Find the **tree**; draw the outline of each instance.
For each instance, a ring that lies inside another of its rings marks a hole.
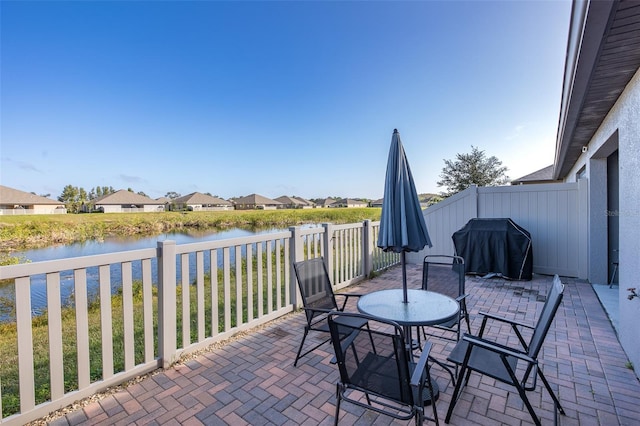
[[[480,186],[498,186],[508,182],[508,176],[506,175],[507,167],[503,166],[501,161],[494,156],[486,157],[484,151],[472,146],[472,153],[462,154],[457,154],[455,161],[449,160],[445,160],[445,165],[440,175],[441,180],[437,182],[437,185],[446,187],[446,191],[441,193],[444,197],[448,197],[464,190],[473,184]]]
[[[179,198],[181,196],[180,194],[176,192],[170,191],[171,192],[167,192],[165,196],[166,197],[173,200],[174,199]]]
[[[72,213],[78,213],[80,210],[82,205],[88,200],[88,196],[84,188],[75,187],[71,185],[64,186],[64,188],[60,196],[58,197],[58,201],[63,202],[67,210]]]

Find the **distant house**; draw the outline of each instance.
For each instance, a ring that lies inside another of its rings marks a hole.
[[[15,189],[0,185],[0,215],[42,214],[62,214],[66,213],[66,209],[64,203],[51,199]]]
[[[176,198],[171,201],[171,208],[181,210],[204,211],[221,211],[233,209],[233,205],[231,202],[209,195],[195,192],[190,194]]]
[[[253,209],[270,210],[276,209],[282,204],[278,201],[256,194],[252,194],[247,196],[238,198],[234,200],[235,204],[235,209],[240,210],[249,210]]]
[[[381,208],[384,200],[383,198],[370,202],[370,207],[376,207]]]
[[[331,198],[327,198],[317,203],[317,206],[323,208],[328,207],[332,204],[336,202],[336,200]]]
[[[161,197],[154,199],[159,203],[160,203],[164,205],[170,204],[172,200],[170,198],[166,197]]]
[[[316,206],[317,205],[313,202],[309,200],[305,199],[301,197],[294,196],[293,198],[298,200],[302,202],[307,206],[302,208],[315,208]]]
[[[284,195],[275,199],[276,200],[283,204],[277,207],[283,209],[307,209],[313,207],[313,203],[300,197],[291,197]]]
[[[551,165],[539,170],[532,173],[511,181],[511,185],[535,184],[542,183],[548,183],[559,182],[553,179],[553,172],[555,166]]]
[[[358,200],[345,198],[346,199],[341,199],[336,201],[328,206],[328,207],[335,208],[353,208],[368,207],[368,203],[365,201]]]
[[[106,213],[150,212],[164,211],[164,203],[136,193],[125,190],[119,190],[114,193],[99,197],[91,201],[94,210],[101,210]]]

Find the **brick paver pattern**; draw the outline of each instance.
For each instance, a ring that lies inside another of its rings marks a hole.
[[[296,369],[293,363],[304,325],[304,314],[300,311],[191,360],[182,363],[53,421],[53,425],[317,425],[333,425],[335,409],[335,386],[338,376],[337,367],[331,363],[332,349],[329,343],[301,359]],[[562,425],[640,425],[640,384],[634,372],[628,368],[628,360],[609,320],[590,284],[570,278],[562,278],[566,286],[564,298],[540,355],[541,365],[566,412],[560,419]],[[480,311],[498,314],[534,325],[553,277],[536,275],[532,281],[511,281],[467,276],[467,290],[472,332],[477,333],[481,320]],[[455,408],[450,425],[528,425],[533,423],[515,389],[474,373]],[[345,403],[341,406],[340,423],[368,425],[411,424]],[[346,292],[363,293],[401,286],[401,267],[395,267],[381,275],[348,288]],[[543,424],[553,424],[554,413],[552,401],[539,380],[537,389],[527,393]],[[431,370],[442,391],[436,407],[442,423],[454,390],[450,377],[435,364]],[[431,336],[433,356],[444,361],[454,343]],[[505,343],[515,343],[506,327],[494,324],[484,335]],[[422,265],[407,265],[408,288],[420,288]],[[307,344],[312,344],[318,333],[310,333]],[[346,309],[356,311],[355,302]]]

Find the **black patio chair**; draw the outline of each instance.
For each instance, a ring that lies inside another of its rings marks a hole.
[[[470,332],[470,321],[466,303],[467,296],[465,286],[465,270],[464,259],[459,256],[437,255],[426,255],[423,261],[422,289],[433,291],[444,294],[453,298],[460,304],[459,316],[445,323],[427,327],[422,327],[424,337],[430,336],[443,338],[455,341],[460,340],[461,326],[461,321],[466,321],[467,331]],[[433,334],[427,331],[429,327],[445,331],[444,333]],[[451,332],[455,337],[449,336],[446,332]]]
[[[294,363],[296,367],[298,360],[326,343],[330,342],[329,329],[327,322],[327,314],[332,311],[343,311],[350,297],[360,297],[360,294],[346,294],[342,293],[334,294],[326,266],[322,256],[294,263],[294,268],[302,298],[306,319],[306,323],[303,336]],[[302,353],[306,338],[310,331],[325,333],[326,339]],[[358,318],[350,320],[349,325],[359,328],[366,326],[368,321]],[[337,303],[336,296],[344,298],[340,307]]]
[[[328,323],[341,379],[337,383],[335,425],[338,424],[341,404],[343,400],[364,408],[402,420],[415,419],[416,425],[421,425],[425,418],[438,424],[437,413],[435,403],[437,398],[431,378],[428,363],[431,344],[426,344],[417,363],[413,362],[412,354],[405,344],[404,329],[395,322],[380,319],[362,314],[335,312],[328,315]],[[367,332],[344,324],[358,319],[368,321],[370,328]],[[433,418],[425,416],[425,405],[432,405]],[[361,399],[364,395],[366,402]]]
[[[541,425],[540,421],[527,397],[526,392],[536,389],[536,379],[538,375],[554,401],[554,417],[557,424],[557,412],[565,414],[558,399],[552,390],[539,365],[538,356],[552,322],[563,298],[564,286],[557,274],[549,291],[542,311],[535,327],[525,324],[481,312],[484,316],[478,337],[464,334],[447,359],[451,362],[461,365],[460,372],[446,416],[445,423],[449,422],[456,403],[461,393],[463,385],[467,385],[470,373],[474,371],[515,387],[536,425]],[[490,341],[482,337],[489,319],[510,324],[523,348],[513,348]],[[526,328],[532,330],[532,336],[528,344],[524,340],[521,329]],[[524,368],[518,369],[518,363],[522,363]]]

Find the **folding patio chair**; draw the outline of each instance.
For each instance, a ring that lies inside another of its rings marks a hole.
[[[395,322],[380,319],[362,314],[335,312],[328,315],[328,323],[341,379],[337,383],[335,425],[338,424],[341,404],[343,400],[364,408],[402,420],[415,419],[416,425],[421,425],[425,418],[439,424],[435,405],[437,397],[430,374],[428,363],[431,344],[426,344],[417,363],[412,363],[412,356],[405,344],[405,338],[403,328]],[[357,319],[368,321],[371,329],[364,331],[352,326],[345,326],[345,322],[352,322]],[[424,408],[428,404],[432,406],[433,418],[425,417]]]
[[[360,294],[334,294],[326,266],[322,257],[318,257],[294,263],[294,268],[302,298],[307,322],[304,328],[304,333],[293,366],[297,366],[298,360],[326,343],[330,341],[327,319],[327,314],[332,311],[343,311],[350,297],[360,297]],[[302,353],[306,338],[310,331],[325,333],[327,338],[306,351]],[[359,328],[366,326],[367,320],[359,318],[349,319],[349,325]],[[344,298],[340,307],[336,301],[336,296]]]
[[[428,328],[422,327],[424,337],[430,336],[443,338],[456,341],[460,339],[460,330],[462,321],[466,321],[467,331],[470,332],[470,322],[466,304],[467,296],[465,286],[465,269],[464,260],[461,256],[438,255],[426,255],[423,261],[422,289],[433,291],[444,294],[453,298],[460,304],[459,316],[445,323],[436,325],[430,327],[448,332],[454,333],[455,337],[440,333],[436,334],[426,332]]]
[[[549,291],[542,311],[535,327],[489,314],[479,313],[484,316],[478,337],[464,334],[447,359],[461,366],[460,372],[446,416],[445,423],[449,422],[456,403],[462,392],[463,382],[467,386],[470,373],[474,371],[515,387],[536,425],[541,425],[540,421],[527,397],[526,392],[536,389],[536,377],[539,376],[554,402],[554,416],[557,424],[557,411],[565,415],[558,399],[551,388],[539,365],[538,356],[549,329],[562,300],[564,287],[557,274]],[[516,349],[487,340],[483,335],[488,319],[510,324],[523,348]],[[530,342],[526,343],[521,332],[522,327],[533,330]],[[525,368],[517,369],[518,363],[523,363]]]

